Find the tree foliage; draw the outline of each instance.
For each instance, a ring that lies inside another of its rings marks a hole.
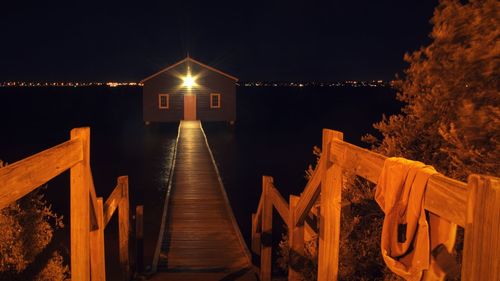
[[[67,276],[69,272],[68,267],[64,265],[62,256],[57,252],[52,253],[52,257],[48,260],[47,264],[41,266],[41,271],[37,272],[30,276],[26,274],[25,270],[32,264],[47,246],[52,239],[55,229],[63,227],[62,218],[53,212],[43,197],[37,190],[20,199],[0,211],[0,280],[22,280],[28,278],[34,280],[64,280]],[[0,168],[4,165],[0,160]]]
[[[499,2],[495,0],[473,0],[463,4],[458,0],[441,1],[432,18],[433,28],[430,35],[432,43],[404,57],[409,64],[405,78],[394,82],[399,91],[398,99],[406,103],[401,114],[391,116],[374,125],[384,135],[380,143],[372,136],[368,136],[364,139],[375,143],[375,149],[388,156],[401,156],[433,165],[441,172],[451,177],[463,180],[471,173],[498,174],[500,154],[500,96],[499,92],[500,28]]]
[[[498,174],[500,166],[500,96],[499,92],[500,26],[499,4],[498,0],[470,1],[466,4],[456,0],[448,0],[439,2],[432,19],[433,29],[430,35],[432,43],[410,54],[406,54],[404,58],[409,64],[405,77],[394,82],[399,91],[398,99],[406,103],[400,114],[391,116],[374,125],[384,137],[380,141],[370,134],[364,140],[374,143],[373,150],[389,156],[400,156],[434,165],[439,171],[451,177],[463,180],[471,173]],[[374,186],[352,175],[344,174],[340,244],[339,280],[402,280],[386,268],[380,253],[380,242],[383,214],[373,199]],[[288,245],[287,236],[283,237],[279,252],[281,267],[287,268]],[[306,179],[310,178],[314,170],[312,164],[306,172]],[[316,146],[313,151],[319,160],[321,152]],[[315,268],[304,268],[304,272],[312,272]]]

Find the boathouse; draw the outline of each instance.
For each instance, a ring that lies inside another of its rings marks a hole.
[[[232,123],[236,120],[236,84],[238,78],[221,71],[198,61],[188,56],[184,59],[142,80],[143,88],[143,118],[146,123],[153,122],[176,122],[180,120],[225,121]]]

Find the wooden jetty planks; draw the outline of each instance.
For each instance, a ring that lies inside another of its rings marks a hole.
[[[207,274],[226,274],[246,268],[251,266],[247,251],[241,240],[226,198],[204,134],[198,121],[182,121],[180,126],[171,191],[168,206],[167,218],[158,267],[158,271],[176,272],[202,275],[208,278]],[[167,276],[165,272],[161,276]]]

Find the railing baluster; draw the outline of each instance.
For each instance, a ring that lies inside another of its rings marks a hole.
[[[120,262],[123,278],[123,280],[129,280],[130,276],[129,259],[129,231],[130,227],[129,216],[128,176],[122,176],[117,178],[122,190],[122,196],[119,203],[118,210],[119,236],[119,256]]]
[[[300,199],[298,196],[290,195],[289,203],[289,223],[288,227],[289,239],[289,243],[290,253],[289,260],[288,281],[299,281],[303,279],[300,272],[301,268],[301,261],[303,260],[304,252],[304,224],[296,225],[295,210],[298,203]]]
[[[257,226],[255,218],[256,214],[252,214],[252,227],[251,246],[252,252],[256,254],[256,255],[260,255],[261,245],[261,239],[260,241],[261,234],[259,229],[257,229]]]
[[[136,208],[136,225],[135,229],[136,237],[136,272],[140,273],[143,272],[144,266],[143,268],[144,248],[144,239],[143,233],[144,233],[143,229],[144,225],[143,215],[144,213],[143,209],[143,205],[137,205]]]
[[[321,204],[319,248],[318,273],[318,281],[328,281],[337,280],[338,274],[339,249],[340,231],[341,194],[342,182],[342,170],[341,166],[330,161],[330,147],[333,139],[343,140],[343,136],[341,132],[324,129],[323,132],[322,153],[322,157],[326,157],[324,162],[323,171],[323,177],[321,183]]]
[[[90,176],[89,172],[90,142],[90,132],[89,128],[76,128],[71,131],[71,139],[75,139],[79,138],[82,140],[83,152],[83,160],[71,168],[70,173],[70,226],[71,260],[71,268],[72,280],[85,281],[90,280],[90,203],[89,196]]]
[[[105,266],[105,259],[104,236],[104,231],[103,206],[103,200],[100,196],[97,200],[97,207],[96,205],[97,213],[97,219],[98,229],[91,231],[90,236],[90,250],[91,258],[90,256],[91,264],[91,281],[106,281]]]
[[[462,280],[500,280],[500,244],[499,240],[500,232],[500,179],[486,176],[476,175],[471,175],[468,182],[469,192],[467,207],[464,248],[462,267]]]
[[[272,177],[267,176],[263,176],[262,182],[263,190],[262,222],[261,243],[261,256],[260,281],[271,281],[272,255],[272,224],[273,208],[270,191],[273,181]]]

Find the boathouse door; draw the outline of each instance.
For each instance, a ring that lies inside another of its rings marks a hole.
[[[184,95],[184,120],[196,120],[196,95]]]

